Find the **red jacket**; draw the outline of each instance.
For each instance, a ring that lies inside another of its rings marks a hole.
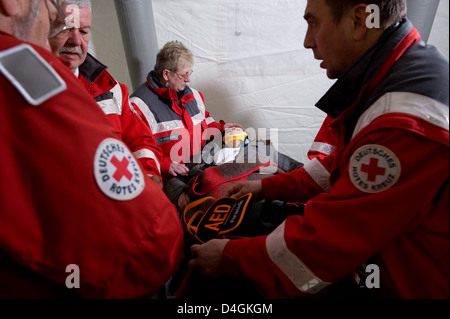
[[[61,291],[68,291],[66,280],[71,273],[66,271],[67,266],[76,264],[79,268],[80,289],[71,289],[84,298],[147,298],[153,296],[175,272],[182,257],[183,232],[175,207],[171,204],[158,185],[154,183],[143,173],[142,168],[124,143],[116,138],[116,133],[102,111],[66,66],[46,49],[30,45],[56,71],[66,84],[66,89],[36,106],[30,105],[13,83],[0,72],[0,149],[0,189],[2,196],[0,204],[0,298],[40,298],[60,296],[55,290],[51,293],[48,287],[59,287]],[[0,54],[23,43],[11,36],[0,32]],[[22,63],[14,67],[19,69],[22,65],[28,68],[37,62],[31,59],[21,58]],[[33,71],[35,87],[39,88],[39,66]]]
[[[339,136],[337,131],[330,126],[334,119],[328,115],[325,119],[319,131],[316,136],[311,148],[308,153],[309,162],[302,167],[296,170],[294,174],[284,173],[280,178],[272,182],[276,183],[271,191],[266,191],[267,198],[289,201],[301,202],[305,203],[312,198],[317,195],[324,192],[329,192],[331,188],[331,184],[330,180],[332,167],[336,154],[335,150],[337,146]]]
[[[160,164],[162,153],[149,129],[145,118],[139,109],[131,106],[129,98],[128,88],[123,84],[116,81],[106,69],[107,67],[88,54],[86,60],[79,68],[79,78],[85,87],[100,106],[111,121],[116,129],[117,137],[125,142],[131,150],[136,158],[141,162],[147,174],[152,176],[156,175],[162,178]]]
[[[333,114],[337,118],[326,126],[337,133],[330,136],[338,137],[335,150],[315,164],[322,169],[296,171],[290,174],[281,174],[262,180],[265,198],[299,198],[304,185],[311,185],[317,180],[315,191],[320,192],[306,202],[304,216],[289,217],[280,227],[268,236],[231,241],[226,246],[224,252],[224,268],[230,276],[250,278],[267,298],[293,298],[315,294],[352,272],[362,264],[373,263],[380,268],[380,289],[378,295],[395,295],[405,298],[449,298],[449,179],[448,74],[448,61],[432,48],[419,43],[414,45],[417,38],[408,21],[388,30],[376,46],[365,54],[372,59],[360,59],[317,105]],[[372,81],[364,83],[360,80],[370,74],[375,74]],[[353,92],[361,82],[361,91]],[[348,103],[353,93],[355,99]]]
[[[172,162],[185,163],[189,163],[192,156],[199,154],[201,148],[205,145],[205,141],[223,132],[223,122],[217,123],[206,110],[204,99],[201,93],[187,86],[184,91],[180,93],[159,84],[151,71],[147,79],[147,83],[143,84],[137,91],[132,94],[131,99],[132,104],[141,109],[150,125],[151,130],[157,142],[163,153],[162,165],[162,172],[167,173]]]

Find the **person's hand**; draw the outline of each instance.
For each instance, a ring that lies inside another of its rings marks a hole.
[[[226,244],[228,243],[229,239],[213,239],[201,245],[191,245],[191,252],[193,259],[189,261],[188,265],[191,270],[199,270],[201,274],[206,275],[212,277],[219,277],[225,274],[225,272],[222,263],[222,255]]]
[[[184,210],[184,208],[188,206],[190,204],[190,200],[189,195],[183,192],[179,197],[178,200],[178,207]]]
[[[239,198],[244,195],[250,193],[252,193],[254,199],[258,200],[263,198],[262,186],[262,182],[260,180],[258,181],[247,181],[234,183],[225,193],[225,197]]]
[[[172,162],[170,165],[169,172],[172,176],[176,176],[179,175],[184,176],[188,176],[189,170],[185,164],[181,164],[176,162]]]
[[[160,177],[156,175],[152,175],[154,176],[151,176],[151,179],[157,183],[160,187],[161,188],[163,188],[163,183],[161,181]]]

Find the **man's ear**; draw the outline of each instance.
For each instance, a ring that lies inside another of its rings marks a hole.
[[[367,11],[368,6],[365,4],[361,4],[354,7],[353,8],[351,13],[353,21],[353,36],[354,40],[359,41],[363,39],[366,35],[369,29],[367,23],[371,14],[371,10]]]
[[[0,0],[0,13],[5,16],[9,17],[13,17],[19,14],[20,10],[20,6],[19,5],[18,0]]]

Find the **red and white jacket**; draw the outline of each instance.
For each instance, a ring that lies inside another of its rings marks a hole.
[[[168,172],[171,162],[185,163],[189,163],[191,157],[199,154],[206,141],[219,134],[223,133],[223,120],[218,124],[206,109],[203,95],[198,91],[187,86],[183,92],[178,93],[174,90],[161,85],[152,71],[149,74],[146,82],[131,95],[131,103],[141,110],[144,114],[158,145],[162,149],[163,157],[161,167],[163,174]]]
[[[224,252],[224,268],[230,276],[250,278],[265,296],[271,298],[294,298],[316,294],[329,285],[350,274],[362,264],[373,263],[380,268],[380,286],[378,295],[395,295],[404,298],[449,298],[449,122],[448,61],[434,48],[418,41],[418,35],[407,19],[386,31],[378,43],[342,77],[316,105],[334,118],[322,128],[332,130],[332,145],[336,140],[336,148],[327,156],[312,161],[314,169],[306,167],[289,174],[282,174],[262,180],[265,198],[307,199],[304,216],[289,217],[271,235],[227,242]],[[307,192],[309,186],[314,185],[311,193],[318,192],[311,199],[298,192]],[[363,78],[372,79],[364,83]]]
[[[335,159],[336,154],[335,152],[338,142],[338,133],[331,125],[334,120],[329,114],[325,119],[308,153],[309,161],[302,167],[296,170],[293,174],[287,173],[281,174],[280,179],[273,181],[277,185],[273,188],[280,190],[275,192],[267,192],[266,196],[270,199],[275,199],[289,201],[293,201],[305,203],[310,199],[319,194],[325,192],[329,192],[331,188],[331,167]]]
[[[124,84],[117,82],[107,70],[107,67],[101,63],[88,53],[86,60],[79,68],[79,78],[84,86],[109,118],[116,129],[117,137],[125,142],[132,151],[134,155],[142,164],[147,174],[151,176],[155,175],[161,178],[161,171],[160,162],[162,154],[161,149],[158,147],[145,119],[139,108],[133,107],[130,102],[128,89]]]
[[[66,65],[46,49],[21,41],[0,31],[0,52],[2,63],[19,58],[21,63],[13,65],[15,71],[24,74],[33,68],[33,76],[20,78],[15,81],[8,78],[6,72],[0,71],[0,193],[0,298],[60,298],[72,295],[88,298],[148,298],[154,295],[176,271],[182,258],[183,230],[176,209],[169,201],[160,187],[144,174],[142,167],[124,143],[117,138],[117,133],[102,111]],[[32,89],[32,93],[47,92],[52,82],[40,83],[44,64],[53,69],[65,85],[60,93],[47,97],[37,105],[30,105],[25,98],[27,90]],[[27,48],[36,55],[20,54],[19,48]],[[25,89],[20,90],[19,83],[26,81]],[[39,56],[46,60],[38,62]]]

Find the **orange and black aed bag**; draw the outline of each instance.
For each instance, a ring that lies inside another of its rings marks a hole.
[[[304,203],[291,203],[279,201],[270,201],[258,202],[251,199],[253,194],[249,193],[237,199],[231,198],[223,198],[219,199],[209,196],[204,197],[188,205],[182,213],[183,222],[185,229],[185,250],[186,256],[190,256],[190,245],[198,243],[202,244],[212,239],[236,239],[267,235],[275,229],[288,217],[292,215],[303,215]],[[211,299],[218,300],[233,295],[234,298],[247,298],[251,296],[255,298],[262,298],[256,288],[250,283],[244,280],[225,277],[221,278],[213,278],[202,275],[196,270],[181,267],[182,280],[177,292],[176,299],[183,299],[198,300]]]
[[[212,197],[205,197],[192,203],[185,208],[183,215],[183,221],[188,233],[194,237],[196,241],[203,243],[216,238],[220,239],[225,238],[232,239],[252,237],[269,234],[273,230],[286,218],[290,215],[296,215],[303,214],[303,204],[279,202],[261,203],[252,201],[252,194],[249,193],[237,199],[227,197],[219,199]]]

